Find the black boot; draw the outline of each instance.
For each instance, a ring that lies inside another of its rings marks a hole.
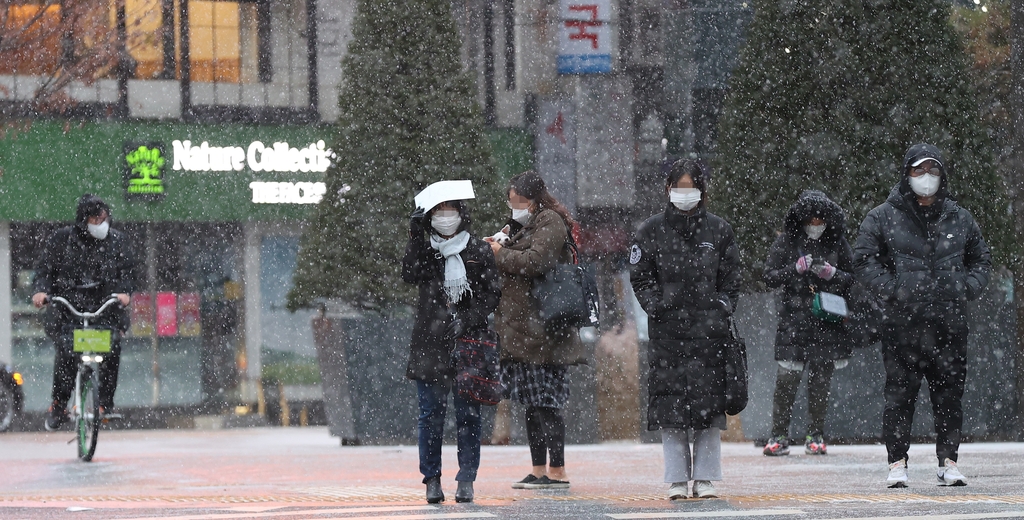
[[[466,503],[473,502],[474,497],[473,482],[462,482],[458,482],[455,498],[457,503]]]
[[[433,504],[443,502],[445,498],[441,486],[440,477],[434,477],[426,481],[426,499],[428,503]]]

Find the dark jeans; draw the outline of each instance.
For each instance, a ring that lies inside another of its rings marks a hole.
[[[907,457],[916,402],[923,377],[927,379],[932,405],[936,436],[936,453],[940,466],[946,457],[956,462],[961,436],[963,417],[961,400],[964,392],[966,373],[966,325],[951,330],[945,322],[930,321],[918,325],[914,324],[888,328],[882,340],[884,365],[886,370],[885,403],[883,418],[883,438],[886,444],[889,464]]]
[[[52,391],[52,400],[60,405],[66,405],[74,389],[75,379],[80,361],[80,354],[73,351],[73,333],[69,331],[65,334],[60,334],[54,337],[55,351]],[[112,331],[111,338],[111,352],[103,354],[103,361],[100,365],[98,373],[99,384],[98,395],[101,406],[108,410],[114,407],[114,395],[117,387],[121,348],[121,334],[117,331]]]
[[[420,471],[424,477],[423,482],[435,477],[441,476],[442,463],[441,458],[441,450],[448,396],[451,391],[451,385],[440,383],[430,383],[417,380],[420,415],[418,419],[418,436]],[[454,480],[461,482],[475,482],[480,461],[480,439],[482,424],[480,412],[480,403],[462,398],[457,394],[453,394],[456,418],[459,471]]]
[[[804,372],[808,373],[807,391],[809,420],[806,434],[811,435],[823,435],[830,393],[831,382],[835,369],[833,360],[806,362],[803,370],[790,370],[778,366],[773,408],[773,420],[772,437],[788,436],[796,394]]]

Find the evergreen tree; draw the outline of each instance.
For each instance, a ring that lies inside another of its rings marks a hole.
[[[988,140],[980,124],[978,107],[967,71],[968,63],[959,38],[950,23],[950,6],[947,0],[763,0],[755,2],[755,11],[722,114],[716,167],[715,209],[734,225],[751,281],[759,282],[769,246],[782,228],[783,215],[803,189],[822,189],[847,211],[851,243],[866,212],[883,202],[900,178],[903,154],[911,144],[926,141],[944,151],[952,194],[975,215],[999,260],[1006,260],[1011,247],[1004,185],[992,167]]]
[[[475,229],[497,229],[497,214],[505,199],[496,175],[480,112],[475,103],[473,80],[460,64],[460,41],[448,0],[419,0],[415,2],[387,2],[360,0],[353,26],[353,37],[342,63],[344,81],[340,95],[340,115],[331,147],[336,157],[326,174],[327,193],[312,213],[302,239],[288,304],[291,310],[312,305],[319,298],[339,298],[363,308],[381,308],[391,303],[411,301],[412,287],[400,280],[401,261],[408,236],[408,216],[413,210],[413,196],[424,187],[441,179],[472,179],[477,198],[471,204]]]

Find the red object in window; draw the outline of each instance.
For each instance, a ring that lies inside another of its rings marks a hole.
[[[177,297],[176,293],[170,292],[161,292],[157,293],[156,306],[156,312],[157,332],[158,336],[175,336],[178,334],[177,313]]]

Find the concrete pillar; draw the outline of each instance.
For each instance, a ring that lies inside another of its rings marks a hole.
[[[9,222],[0,221],[0,317],[7,317],[0,320],[0,363],[9,363],[13,361],[12,342],[12,288],[10,227]]]
[[[260,258],[262,231],[258,223],[248,221],[244,226],[243,271],[244,303],[244,339],[246,358],[245,370],[241,383],[241,396],[244,401],[251,403],[257,400],[262,368],[261,357],[262,334],[260,320],[261,303],[260,276],[261,265]]]

